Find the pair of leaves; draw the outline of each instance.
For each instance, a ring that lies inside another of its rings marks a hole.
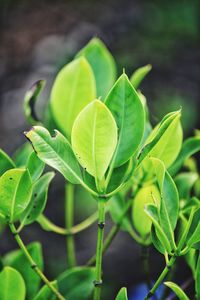
[[[4,268],[0,273],[0,299],[5,300],[14,300],[12,299],[19,300],[25,300],[26,290],[25,283],[23,278],[19,272],[13,268],[9,267],[4,267]]]
[[[146,212],[155,226],[156,232],[152,231],[153,233],[153,242],[155,242],[155,237],[156,237],[154,233],[158,232],[158,237],[163,247],[159,247],[157,242],[156,246],[163,254],[163,248],[167,250],[169,253],[173,250],[175,246],[174,237],[174,232],[177,222],[179,210],[179,197],[178,192],[173,180],[167,171],[165,167],[163,162],[156,158],[152,158],[151,162],[155,171],[155,174],[161,196],[160,206],[152,205],[153,204],[147,205]]]
[[[4,173],[0,178],[0,212],[5,218],[11,222],[18,220],[21,214],[27,207],[30,201],[32,193],[32,182],[29,171],[24,169],[11,169]]]
[[[39,288],[41,280],[35,272],[30,266],[30,263],[29,263],[21,250],[16,250],[9,253],[3,258],[3,262],[5,266],[9,266],[15,268],[22,276],[26,285],[27,293],[26,292],[27,299],[33,299],[37,292]],[[33,259],[40,269],[43,270],[43,259],[41,245],[35,242],[28,245],[27,249]],[[16,289],[15,291],[15,296],[16,294]],[[15,297],[12,299],[16,299]]]

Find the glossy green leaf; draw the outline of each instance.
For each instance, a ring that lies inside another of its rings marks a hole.
[[[43,80],[38,80],[38,81],[34,83],[30,89],[26,92],[24,100],[24,113],[28,123],[31,125],[36,125],[40,123],[35,110],[35,104],[39,96],[45,85],[45,81]]]
[[[32,148],[30,143],[27,140],[27,142],[23,144],[20,148],[17,149],[13,155],[13,159],[17,167],[25,167],[27,162],[28,157],[29,157],[33,150],[33,148]]]
[[[49,185],[54,176],[54,172],[48,172],[36,181],[33,186],[32,198],[24,212],[22,214],[20,218],[21,227],[22,226],[27,225],[33,223],[43,211],[45,207],[47,199],[47,196]]]
[[[177,158],[173,164],[169,169],[170,174],[174,175],[175,174],[177,173],[182,166],[185,160],[197,152],[199,152],[200,150],[200,136],[195,137],[189,138],[183,143],[182,148]]]
[[[14,268],[21,273],[22,276],[25,282],[27,291],[27,299],[33,299],[36,294],[37,293],[40,286],[41,279],[40,278],[30,266],[30,264],[25,256],[21,250],[16,250],[9,253],[4,257],[3,262],[4,260],[4,265],[13,267]],[[28,251],[34,260],[41,270],[43,270],[43,261],[41,245],[39,243],[35,242],[30,244],[27,247]]]
[[[93,176],[97,179],[101,180],[105,174],[110,162],[116,147],[117,143],[117,127],[114,119],[111,113],[107,107],[99,100],[95,100],[84,108],[75,120],[72,131],[72,145],[73,149],[76,154],[79,161],[83,168],[86,168],[87,172]]]
[[[19,218],[21,213],[25,210],[30,200],[32,192],[32,183],[30,175],[28,170],[22,169],[11,169],[4,173],[0,178],[0,213],[5,217],[11,222],[15,221]]]
[[[128,300],[127,291],[128,290],[124,287],[122,288],[121,288],[117,295],[116,300]]]
[[[91,66],[95,77],[96,83],[97,92],[97,96],[100,97],[104,98],[113,85],[116,79],[116,67],[115,62],[111,54],[106,47],[102,41],[97,38],[93,38],[77,55],[77,57],[84,56],[87,60]]]
[[[109,193],[110,192],[114,191],[116,189],[127,180],[127,176],[128,176],[131,165],[131,162],[129,161],[127,162],[121,166],[114,169],[110,180],[106,191]]]
[[[93,283],[95,276],[95,272],[94,268],[84,267],[77,267],[66,271],[60,275],[59,276],[57,280],[60,293],[68,300],[88,300],[92,293],[94,288],[94,284]]]
[[[79,112],[90,102],[95,99],[96,95],[95,81],[93,73],[91,68],[89,64],[85,58],[81,57],[73,61],[65,66],[58,74],[55,80],[51,93],[51,106],[52,114],[60,130],[70,139],[71,134],[71,130],[75,119]]]
[[[41,160],[38,157],[34,151],[29,155],[26,165],[27,170],[28,169],[31,176],[33,182],[34,182],[40,177],[43,172],[45,165],[45,163]]]
[[[179,197],[178,192],[173,180],[165,168],[164,163],[159,160],[160,159],[152,158],[153,165],[158,184],[161,196],[161,199],[159,212],[160,224],[163,230],[167,236],[172,246],[173,246],[174,242],[174,230],[176,226],[178,218],[179,208]]]
[[[165,234],[159,223],[158,210],[156,206],[152,204],[147,204],[144,211],[145,211],[148,216],[152,222],[155,227],[156,231],[156,233],[161,243],[164,248],[169,254],[171,251],[171,246],[166,235]]]
[[[131,84],[133,85],[135,89],[139,89],[138,88],[140,84],[150,71],[151,71],[152,67],[149,63],[148,65],[146,65],[137,69],[132,75],[130,79]]]
[[[196,278],[195,283],[195,287],[197,298],[198,299],[200,299],[200,254],[199,254],[196,267],[195,278],[196,276],[195,280]]]
[[[179,192],[179,195],[180,199],[189,199],[190,193],[192,188],[194,184],[198,178],[198,174],[193,172],[187,172],[183,173],[180,173],[175,179],[175,183]]]
[[[1,273],[0,274],[0,299],[5,300],[23,300],[25,299],[26,289],[24,281],[20,273],[16,270],[10,267],[5,267]]]
[[[183,290],[176,284],[172,282],[171,282],[167,281],[169,282],[164,282],[164,284],[168,287],[175,293],[178,298],[178,299],[183,300],[189,300],[189,299]]]
[[[14,168],[15,168],[15,164],[9,156],[1,149],[0,150],[0,176],[8,170]]]
[[[187,237],[187,243],[188,247],[192,247],[192,245],[200,241],[200,210],[200,206],[199,209],[198,207],[194,213],[192,221],[190,227]]]
[[[165,164],[167,168],[176,158],[180,150],[182,142],[182,130],[180,124],[180,110],[169,114],[165,116],[161,122],[157,125],[148,138],[145,145],[140,153],[139,158],[138,165],[147,157],[147,155],[161,159]],[[149,171],[147,164],[145,169]]]
[[[37,295],[35,296],[33,300],[57,300],[57,297],[55,296],[47,285],[44,285],[39,291]],[[57,287],[57,281],[54,281],[50,283],[53,285],[56,289]]]
[[[30,140],[36,153],[40,159],[50,166],[57,170],[64,176],[66,180],[70,181],[72,183],[76,184],[81,182],[82,178],[81,172],[77,161],[70,144],[64,136],[59,132],[55,130],[55,136],[51,137],[50,133],[45,128],[38,126],[34,126],[30,131],[25,133],[26,137]]]
[[[151,223],[151,221],[144,211],[145,206],[148,204],[153,204],[156,202],[157,206],[159,206],[160,200],[160,194],[156,186],[155,185],[152,185],[148,186],[142,187],[136,195],[133,201],[132,212],[132,218],[134,226],[140,235],[144,238],[149,234],[150,234],[152,221]]]
[[[125,74],[122,74],[108,95],[105,101],[106,106],[109,108],[115,119],[117,126],[119,130],[117,147],[113,159],[113,164],[115,168],[125,163],[134,153],[137,149],[141,142],[143,136],[144,130],[145,115],[143,106],[137,93],[132,86]]]
[[[126,202],[124,198],[119,193],[117,194],[109,200],[108,205],[110,214],[113,221],[117,224],[120,222],[121,224],[121,229],[128,232],[130,231],[132,227],[130,218],[129,217],[127,213],[122,219],[122,216],[123,212],[126,208],[127,203]]]

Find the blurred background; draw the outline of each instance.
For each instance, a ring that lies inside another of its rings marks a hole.
[[[50,89],[55,76],[60,68],[74,57],[77,51],[81,48],[94,36],[100,37],[106,44],[112,53],[117,63],[119,75],[124,67],[129,76],[137,68],[148,63],[152,64],[152,70],[140,87],[146,97],[151,111],[151,119],[153,124],[159,121],[164,114],[182,107],[185,136],[192,134],[194,129],[200,127],[200,52],[199,29],[200,15],[199,10],[200,4],[199,0],[149,1],[113,0],[101,1],[87,0],[83,1],[45,0],[36,1],[14,0],[0,0],[0,147],[10,155],[25,141],[22,132],[30,127],[25,120],[22,107],[24,94],[31,84],[42,77],[48,81],[41,102],[48,100]],[[114,299],[113,294],[120,286],[128,286],[130,299],[133,288],[144,280],[143,272],[140,267],[140,249],[126,233],[122,232],[116,238],[105,256],[104,265],[106,288],[110,290],[110,296],[105,296],[105,300]],[[38,225],[33,225],[26,229],[23,234],[24,239],[27,243],[34,240],[41,240],[46,261],[45,268],[47,274],[52,277],[62,270],[65,259],[65,238],[42,232]],[[63,209],[63,182],[61,177],[57,176],[51,189],[46,214],[56,223],[60,225],[64,224],[62,213]],[[84,264],[95,251],[96,237],[96,226],[94,226],[76,238],[77,257],[80,264]],[[76,222],[80,221],[96,209],[96,203],[88,198],[81,190],[77,190],[77,199],[80,192],[82,200],[77,203],[76,212]],[[163,266],[164,262],[154,250],[150,249],[151,259],[151,272],[152,278],[156,278]],[[16,247],[12,239],[6,231],[1,238],[0,247],[1,256],[8,250]],[[184,269],[182,277],[186,277],[190,272],[184,264],[179,266]],[[110,225],[108,220],[108,229]]]

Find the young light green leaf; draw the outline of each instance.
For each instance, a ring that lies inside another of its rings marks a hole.
[[[114,119],[111,113],[107,107],[100,100],[95,100],[84,108],[75,120],[72,131],[72,145],[73,149],[76,154],[79,161],[83,168],[86,168],[87,172],[93,176],[98,180],[102,180],[109,165],[117,144],[117,127]]]
[[[39,291],[37,295],[35,296],[33,300],[56,300],[57,298],[52,292],[50,288],[46,285],[44,285]],[[58,288],[57,286],[57,282],[56,280],[50,283],[56,288]]]
[[[29,156],[26,164],[26,168],[28,169],[31,176],[33,182],[34,182],[40,177],[43,172],[45,165],[45,163],[41,160],[38,157],[35,152],[36,151],[32,151],[32,152]]]
[[[96,95],[95,81],[93,73],[91,68],[88,62],[84,57],[80,57],[65,66],[58,74],[54,83],[51,93],[51,106],[52,114],[60,130],[70,139],[72,126],[76,117],[81,110],[90,102],[95,99]]]
[[[113,85],[116,79],[116,65],[114,60],[111,54],[108,50],[103,42],[97,38],[93,38],[77,55],[77,57],[84,56],[87,60],[91,66],[95,77],[96,83],[97,92],[97,96],[100,97],[104,98]]]
[[[177,158],[173,164],[169,169],[170,174],[175,175],[179,170],[183,164],[185,160],[197,152],[200,151],[200,136],[196,136],[196,137],[189,138],[183,143],[182,148]]]
[[[164,163],[159,160],[160,159],[152,158],[151,160],[153,163],[155,173],[159,187],[161,196],[161,199],[159,213],[160,224],[163,230],[167,236],[170,242],[172,247],[173,247],[174,243],[174,230],[176,226],[178,217],[179,209],[179,197],[178,192],[173,180],[165,168]]]
[[[151,71],[152,67],[149,63],[148,65],[146,65],[135,70],[130,79],[131,84],[133,85],[135,89],[139,89],[138,88],[140,84],[150,71]]]
[[[95,277],[95,270],[94,268],[84,267],[77,267],[66,271],[60,275],[59,276],[57,280],[60,293],[67,299],[70,300],[88,300],[88,299],[92,293],[94,286],[93,281]]]
[[[151,225],[152,223],[150,219],[146,214],[144,211],[145,206],[148,204],[155,204],[155,200],[158,207],[160,203],[160,194],[156,186],[155,185],[151,185],[149,186],[142,187],[136,195],[133,201],[132,212],[132,218],[134,226],[140,235],[144,238],[149,234],[150,234],[151,229]]]
[[[155,227],[156,233],[156,234],[164,249],[169,253],[171,252],[171,246],[166,235],[161,227],[159,223],[158,210],[156,206],[152,204],[147,204],[144,211],[145,211],[148,216],[152,222]]]
[[[124,287],[122,288],[121,288],[117,295],[117,296],[115,300],[128,300],[127,291],[128,290]]]
[[[27,299],[33,299],[37,292],[40,286],[41,279],[40,278],[30,266],[30,264],[26,258],[21,250],[16,250],[7,254],[3,259],[4,265],[8,266],[8,265],[14,268],[19,272],[20,272],[25,282],[27,291],[27,296],[26,294]],[[27,248],[28,251],[40,269],[43,270],[43,259],[41,246],[39,243],[35,242],[28,245]],[[12,300],[15,299],[14,297]]]
[[[24,212],[21,214],[20,219],[20,223],[21,223],[20,227],[26,225],[33,223],[43,211],[45,207],[47,199],[47,196],[49,185],[54,176],[54,172],[48,172],[36,181],[33,186],[32,198]]]
[[[140,153],[139,158],[138,165],[140,165],[147,156],[147,155],[161,159],[164,162],[166,167],[169,167],[176,158],[180,150],[182,142],[182,130],[180,124],[180,110],[169,114],[163,118],[163,120],[157,125],[148,138],[145,145]],[[148,165],[146,165],[146,169],[148,170]]]
[[[20,273],[16,270],[10,267],[5,267],[1,273],[0,274],[0,299],[5,300],[14,300],[12,299],[19,300],[23,300],[25,299],[26,289],[25,284],[23,278]]]
[[[137,93],[132,86],[126,75],[122,74],[108,95],[105,101],[106,106],[109,108],[114,117],[118,127],[119,131],[119,135],[117,147],[113,159],[113,164],[115,168],[127,162],[137,149],[141,142],[143,136],[144,130],[145,115],[143,106]]]
[[[29,203],[31,197],[32,191],[32,183],[30,175],[28,170],[22,169],[11,169],[4,173],[0,178],[0,213],[7,219],[11,222],[16,221],[20,217],[21,213],[25,210]]]
[[[164,282],[164,284],[170,288],[176,295],[179,298],[177,299],[184,300],[189,300],[188,296],[185,293],[178,285],[172,282]]]
[[[197,298],[198,299],[200,299],[200,254],[199,254],[196,267],[195,278],[196,276],[195,280],[196,278],[195,283],[195,287]]]
[[[24,100],[24,113],[28,123],[31,125],[36,125],[40,123],[40,122],[36,114],[35,108],[35,104],[39,96],[45,85],[45,80],[39,80],[33,84],[30,89],[26,92]]]
[[[45,128],[38,126],[34,126],[30,131],[25,133],[26,137],[30,140],[36,153],[39,158],[48,165],[59,171],[66,179],[72,183],[76,184],[80,183],[82,179],[82,175],[77,161],[70,144],[67,140],[62,134],[57,131],[54,132],[56,133],[55,137],[51,137],[50,133]]]
[[[0,150],[0,176],[8,170],[14,168],[15,168],[15,164],[9,156],[1,149]]]

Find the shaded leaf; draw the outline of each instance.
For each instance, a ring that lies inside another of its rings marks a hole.
[[[2,173],[5,173],[7,170],[15,168],[15,164],[9,156],[1,149],[0,150],[0,176],[4,174]]]
[[[139,89],[138,88],[140,84],[150,71],[151,71],[152,67],[149,63],[148,65],[146,65],[135,70],[130,79],[131,84],[133,85],[135,89]]]
[[[179,195],[180,199],[185,199],[187,200],[189,198],[191,190],[194,184],[198,178],[198,174],[193,172],[186,172],[184,173],[180,173],[175,179],[175,183],[179,192]]]
[[[29,157],[33,150],[33,149],[30,144],[31,143],[25,142],[27,143],[24,143],[21,147],[16,150],[13,156],[13,159],[17,167],[25,167],[27,162],[28,157]]]
[[[97,38],[93,38],[77,55],[77,57],[84,56],[87,60],[91,66],[95,77],[96,82],[97,94],[98,98],[100,96],[104,98],[114,83],[116,78],[116,67],[115,62],[111,54],[108,50],[105,45],[101,40]]]
[[[57,298],[52,292],[48,286],[46,285],[44,285],[39,291],[37,295],[35,296],[33,300],[56,300]],[[57,281],[54,281],[50,283],[53,285],[56,289],[57,287]]]
[[[45,165],[45,163],[37,157],[36,153],[33,151],[29,156],[26,164],[26,168],[28,169],[31,176],[33,182],[34,182],[40,177],[43,172]]]

